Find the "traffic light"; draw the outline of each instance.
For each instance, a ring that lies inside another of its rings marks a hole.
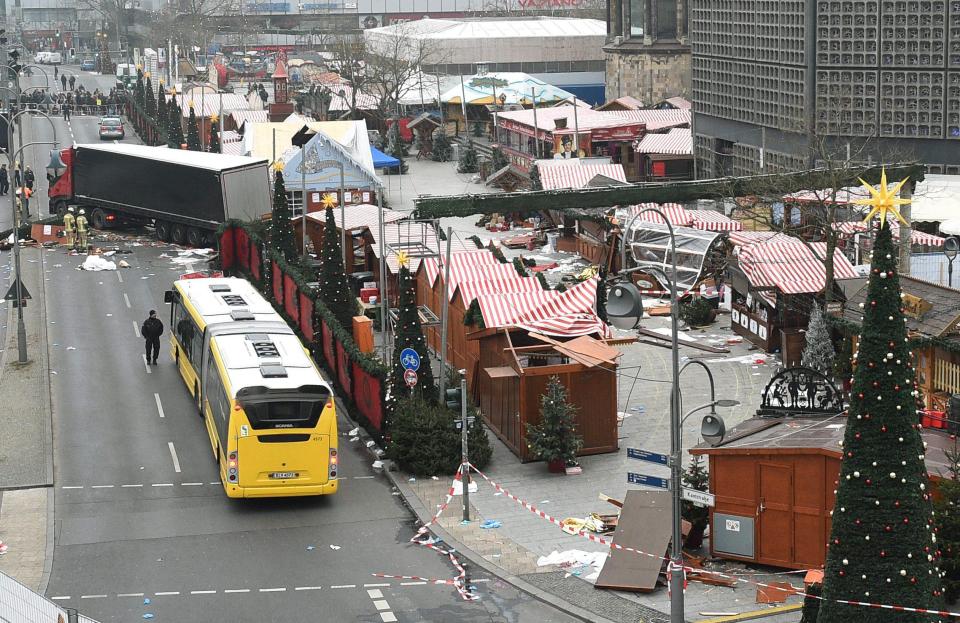
[[[446,407],[459,413],[461,409],[463,397],[462,398],[460,387],[447,389],[445,391]]]

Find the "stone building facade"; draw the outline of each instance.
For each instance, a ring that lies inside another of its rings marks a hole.
[[[604,48],[606,64],[606,97],[608,101],[623,96],[632,96],[650,106],[672,96],[691,97],[691,49],[688,38],[689,0],[609,0],[607,6],[607,42]]]

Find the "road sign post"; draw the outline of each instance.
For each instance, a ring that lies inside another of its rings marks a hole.
[[[403,378],[408,387],[412,388],[417,385],[418,379],[417,372],[411,369],[407,369],[404,373]]]
[[[670,489],[670,480],[667,478],[658,477],[639,473],[627,472],[628,483],[663,489]]]
[[[713,494],[685,487],[681,491],[681,497],[685,500],[702,506],[715,507],[715,497]]]

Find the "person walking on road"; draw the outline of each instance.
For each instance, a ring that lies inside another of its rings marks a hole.
[[[75,233],[76,233],[75,226],[74,208],[71,205],[63,216],[64,230],[68,250],[73,250],[76,244]]]
[[[146,359],[148,364],[157,365],[157,359],[160,347],[160,338],[164,329],[162,321],[156,315],[156,310],[150,310],[148,318],[143,323],[141,330],[141,334],[145,341]]]
[[[62,74],[61,76],[60,74],[60,81],[62,86],[62,90],[66,92],[67,84],[67,79],[66,74]]]
[[[69,87],[71,91],[73,91],[75,86],[76,80],[77,79],[73,76],[72,75],[69,79]]]
[[[66,99],[62,105],[63,118],[65,121],[69,121],[71,117],[71,103],[69,99]]]
[[[19,162],[15,162],[14,167],[15,165],[14,176],[14,186],[19,189],[22,185],[21,166]]]
[[[76,219],[76,226],[78,242],[78,250],[82,252],[88,249],[87,237],[88,225],[84,210],[80,209],[79,213]]]
[[[30,166],[27,166],[24,172],[23,177],[24,186],[32,191],[34,188],[35,179],[35,175]]]
[[[0,195],[5,195],[9,190],[10,185],[9,174],[6,163],[0,166]]]
[[[55,64],[54,69],[55,80],[56,79],[57,79],[59,74],[58,72],[58,68]]]

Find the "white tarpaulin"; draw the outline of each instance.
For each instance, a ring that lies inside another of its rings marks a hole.
[[[927,174],[925,179],[917,184],[912,203],[910,221],[917,222],[944,221],[957,218],[960,213],[960,176],[933,174]]]

